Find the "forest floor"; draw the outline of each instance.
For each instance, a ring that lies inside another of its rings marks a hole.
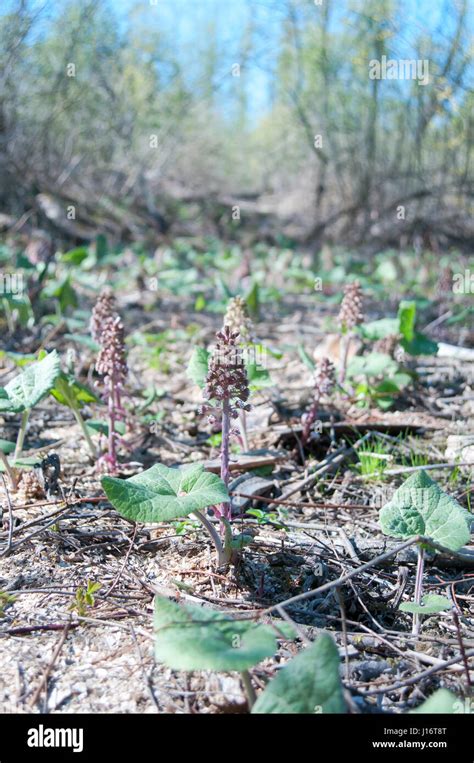
[[[307,640],[323,629],[332,632],[341,653],[341,674],[351,712],[407,712],[442,685],[465,697],[473,676],[474,620],[474,562],[460,562],[455,555],[433,554],[427,565],[425,588],[452,595],[459,617],[450,612],[424,618],[420,636],[411,636],[411,616],[398,610],[398,601],[412,599],[416,553],[413,547],[376,561],[399,544],[381,533],[377,512],[414,468],[451,463],[428,472],[441,486],[467,508],[472,467],[452,466],[458,455],[447,452],[448,437],[474,435],[473,363],[423,355],[406,361],[417,380],[389,412],[335,399],[321,412],[322,430],[302,457],[298,445],[302,413],[307,409],[312,389],[311,372],[294,349],[303,343],[309,353],[325,340],[325,322],[338,314],[334,303],[315,308],[311,297],[285,297],[277,306],[265,305],[257,336],[268,347],[288,348],[281,358],[269,357],[268,366],[273,384],[254,393],[248,421],[251,469],[234,447],[231,488],[237,493],[235,527],[253,532],[253,543],[243,550],[237,566],[216,570],[215,553],[201,527],[190,520],[150,526],[125,521],[108,502],[71,412],[48,399],[32,412],[27,447],[41,455],[55,451],[61,459],[61,494],[27,500],[11,495],[14,526],[9,538],[9,508],[2,494],[4,530],[0,535],[0,604],[4,603],[0,626],[0,712],[239,713],[248,709],[238,673],[174,672],[153,660],[153,597],[156,592],[186,603],[199,603],[232,615],[279,616],[278,604],[349,574],[347,581],[288,604],[284,610],[297,627],[300,640],[281,643],[276,657],[262,662],[250,672],[258,691]],[[118,293],[118,306],[128,334],[145,325],[158,333],[171,326],[177,330],[161,367],[150,367],[137,345],[129,352],[129,405],[135,409],[143,404],[143,388],[152,385],[160,391],[154,428],[130,415],[120,455],[126,477],[159,461],[169,466],[217,459],[206,418],[197,412],[203,396],[185,374],[190,342],[178,332],[191,320],[182,299],[166,296],[152,309],[143,310],[139,295]],[[223,318],[203,312],[191,316],[197,327],[191,343],[210,344]],[[459,329],[439,324],[431,335],[438,340],[459,345]],[[366,310],[371,319],[383,317],[396,303],[369,301]],[[80,348],[80,374],[92,380],[93,353]],[[63,354],[72,344],[59,330],[47,345]],[[92,604],[84,604],[81,591],[90,582],[99,584]],[[15,419],[6,420],[3,437],[16,438]],[[3,385],[13,370],[6,361],[0,379]],[[24,339],[23,352],[37,350]],[[474,461],[472,449],[461,461]]]

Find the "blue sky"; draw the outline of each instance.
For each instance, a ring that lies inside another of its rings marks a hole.
[[[270,101],[268,69],[274,65],[286,5],[276,0],[113,0],[113,7],[122,17],[125,23],[129,13],[138,7],[150,24],[158,23],[180,50],[180,58],[191,71],[196,68],[200,51],[208,43],[210,30],[214,32],[221,54],[222,79],[226,80],[225,93],[232,96],[232,87],[244,87],[246,92],[249,116],[256,119],[266,111]],[[421,34],[442,35],[451,33],[453,0],[400,0],[404,10],[396,21],[404,30],[397,38],[397,46],[392,55],[400,57],[413,55],[412,41]],[[253,58],[239,80],[231,80],[227,83],[228,72],[233,63],[239,60],[237,53],[242,34],[251,22],[257,29]],[[346,18],[347,9],[354,5],[350,0],[322,0],[330,3],[332,22],[334,26],[345,22],[357,23],[355,15]],[[297,6],[311,7],[311,0],[293,0]],[[222,99],[230,104],[233,97]],[[314,12],[319,13],[321,9],[315,6]],[[363,3],[357,3],[358,7],[363,7]]]
[[[151,27],[156,25],[163,30],[169,46],[179,51],[179,59],[185,71],[190,72],[190,81],[195,76],[201,61],[199,53],[209,45],[210,35],[214,35],[219,52],[218,79],[222,79],[221,106],[232,109],[233,93],[238,94],[237,88],[243,88],[247,98],[248,113],[252,119],[258,119],[268,108],[270,99],[268,70],[274,65],[283,19],[281,0],[100,0],[111,7],[125,28],[130,15],[139,15]],[[451,32],[453,0],[399,0],[404,8],[394,22],[402,27],[393,56],[404,57],[413,55],[412,42],[420,33],[442,36]],[[243,33],[251,22],[256,29],[252,51],[252,59],[239,79],[228,76],[232,65],[239,62],[238,50]],[[363,8],[363,3],[352,0],[329,0],[333,25],[344,23],[358,24],[355,14],[347,14],[347,9],[356,5]],[[39,6],[48,5],[52,14],[63,9],[66,0],[30,0]],[[0,0],[0,13],[15,4],[15,0]],[[311,0],[296,0],[296,4],[311,8]],[[314,13],[319,13],[320,9],[315,5]],[[77,0],[80,7],[85,0]]]

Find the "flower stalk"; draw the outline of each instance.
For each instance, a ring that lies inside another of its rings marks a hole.
[[[228,488],[230,480],[230,439],[234,431],[231,420],[238,419],[240,412],[250,410],[250,406],[247,401],[250,393],[248,385],[247,374],[242,355],[242,349],[238,343],[239,333],[233,332],[227,324],[216,334],[217,342],[210,361],[204,393],[204,397],[209,402],[201,408],[210,412],[209,421],[213,424],[217,422],[217,413],[220,418],[222,436],[221,451],[221,478]],[[231,517],[231,506],[228,502],[216,507],[216,515],[223,520],[229,521]],[[222,533],[226,531],[221,525]]]
[[[229,326],[232,332],[238,332],[239,336],[239,342],[249,345],[255,343],[255,331],[253,322],[248,313],[246,302],[242,297],[238,295],[229,301],[225,315],[224,321],[224,325]],[[243,450],[248,451],[249,447],[247,431],[246,411],[240,410],[238,418],[238,423]]]
[[[359,281],[355,281],[346,285],[344,289],[344,295],[339,314],[339,320],[341,328],[341,339],[338,382],[342,385],[345,381],[350,341],[354,334],[355,327],[363,323],[364,319],[363,310],[363,296]]]
[[[125,341],[123,324],[119,315],[113,311],[113,296],[110,291],[105,291],[100,296],[94,309],[91,324],[91,331],[94,338],[99,341],[101,347],[96,364],[97,373],[102,377],[101,381],[104,387],[104,397],[107,401],[108,411],[108,452],[99,459],[101,467],[110,474],[116,474],[119,469],[117,454],[117,446],[118,436],[116,430],[116,423],[125,418],[125,412],[122,405],[122,394],[128,371],[125,353]]]
[[[335,383],[335,371],[334,366],[330,360],[326,357],[321,359],[314,376],[314,389],[313,400],[309,410],[304,420],[302,436],[301,437],[301,445],[304,447],[310,438],[312,430],[318,414],[321,398],[332,391]]]

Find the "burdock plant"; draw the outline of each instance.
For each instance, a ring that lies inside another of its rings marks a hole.
[[[320,404],[321,398],[329,393],[333,390],[335,382],[335,368],[331,361],[326,357],[321,359],[316,369],[314,376],[314,383],[313,400],[304,420],[301,442],[303,447],[309,440],[314,423],[316,420]]]
[[[125,353],[124,327],[120,317],[113,309],[113,298],[110,292],[103,292],[100,296],[94,309],[91,324],[91,331],[94,338],[100,343],[101,347],[96,364],[96,370],[101,377],[101,381],[104,387],[104,397],[108,406],[108,453],[100,458],[100,467],[104,466],[106,471],[112,475],[118,472],[118,465],[116,452],[118,435],[115,429],[116,422],[125,419],[125,412],[122,405],[122,393],[128,370]]]
[[[431,592],[423,597],[423,576],[426,551],[441,545],[442,550],[447,549],[457,553],[470,539],[470,527],[472,520],[472,515],[452,497],[442,491],[438,484],[431,479],[425,471],[421,470],[410,476],[395,492],[390,502],[380,510],[380,525],[384,534],[403,539],[415,539],[417,543],[418,560],[415,583],[414,600],[400,604],[400,611],[412,613],[413,617],[412,635],[418,635],[420,627],[420,617],[424,615],[432,615],[452,608],[452,604],[448,598]]]
[[[363,310],[363,297],[359,281],[355,281],[346,285],[344,289],[344,295],[339,314],[339,319],[342,338],[341,342],[339,372],[339,383],[343,384],[346,374],[347,362],[350,340],[354,333],[355,327],[363,323],[364,319]]]
[[[250,410],[250,406],[247,402],[250,394],[247,375],[242,354],[242,348],[238,345],[239,333],[231,331],[230,327],[226,325],[216,334],[217,342],[210,360],[204,392],[204,397],[209,403],[202,408],[210,413],[209,418],[210,423],[217,423],[220,418],[222,435],[221,454],[221,477],[227,488],[230,477],[229,461],[230,435],[236,431],[231,428],[232,421],[238,418],[240,412]],[[231,517],[231,510],[230,503],[223,503],[216,509],[216,513],[221,519],[229,521]]]

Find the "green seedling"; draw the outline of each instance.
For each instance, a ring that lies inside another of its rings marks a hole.
[[[18,460],[22,452],[31,409],[48,395],[61,371],[59,358],[55,350],[38,361],[32,364],[9,382],[4,388],[0,388],[0,412],[21,413],[21,422],[13,457],[13,467]],[[16,479],[11,464],[0,449],[0,458],[11,482],[12,488],[16,487]]]
[[[95,583],[89,580],[88,579],[86,587],[78,587],[75,594],[75,598],[69,609],[76,612],[82,617],[86,616],[88,609],[94,607],[95,603],[95,595],[101,587],[101,583]]]
[[[405,352],[412,355],[436,354],[438,347],[437,343],[431,340],[425,335],[418,331],[416,327],[417,313],[416,301],[402,301],[399,306],[397,317],[393,318],[386,318],[362,324],[357,330],[361,337],[369,341],[376,341],[392,335],[400,336],[400,343]]]
[[[41,297],[48,299],[53,298],[58,312],[58,317],[61,321],[69,308],[76,308],[78,305],[78,298],[77,293],[73,287],[71,281],[71,277],[69,273],[59,278],[49,281],[41,293]],[[52,316],[47,316],[48,322],[51,321]]]
[[[363,450],[355,448],[359,461],[356,467],[360,474],[367,477],[381,478],[385,470],[389,465],[393,458],[388,452],[388,447],[387,443],[379,439],[373,439],[375,440],[364,443]]]
[[[150,523],[165,522],[190,516],[200,521],[209,533],[216,548],[219,566],[225,564],[229,559],[218,533],[210,521],[200,510],[231,500],[223,481],[216,475],[206,471],[202,465],[197,465],[175,468],[169,468],[161,464],[156,464],[140,474],[124,480],[112,477],[102,477],[102,486],[110,502],[123,516],[134,521]]]
[[[175,534],[179,536],[186,535],[188,531],[196,529],[200,524],[200,523],[187,520],[182,520],[180,521],[172,522],[170,523],[173,527],[175,531]]]
[[[0,591],[0,618],[4,618],[6,608],[15,602],[17,597],[12,595],[5,591]]]
[[[440,487],[423,470],[410,476],[395,493],[391,501],[380,510],[380,522],[383,533],[392,537],[406,539],[422,536],[453,551],[457,551],[469,541],[471,516],[457,501],[442,491]],[[413,613],[413,634],[418,635],[420,626],[420,616],[432,614],[452,608],[448,598],[432,594],[423,598],[423,574],[426,548],[431,548],[429,544],[417,543],[418,560],[415,587],[414,602],[401,604],[400,609]]]
[[[427,454],[417,451],[411,448],[408,455],[403,454],[401,458],[401,462],[403,466],[416,467],[425,466],[429,464],[429,458]]]
[[[51,395],[61,404],[69,408],[73,414],[83,434],[90,452],[93,459],[97,459],[97,452],[91,438],[87,427],[81,414],[81,408],[88,403],[100,403],[99,398],[86,386],[77,381],[72,374],[68,374],[61,372],[56,379],[54,387],[51,390]]]
[[[384,353],[373,352],[365,356],[355,356],[348,365],[346,373],[347,378],[356,383],[355,394],[359,407],[368,407],[373,402],[383,410],[387,410],[393,405],[401,391],[412,381],[411,375],[403,371],[400,365],[388,355]]]
[[[256,519],[258,525],[263,525],[270,524],[278,529],[285,529],[284,525],[281,522],[279,517],[277,513],[275,512],[264,511],[260,509],[247,509],[246,514]]]
[[[0,310],[5,316],[10,335],[14,334],[17,325],[24,327],[33,321],[34,318],[31,303],[27,295],[17,294],[12,294],[4,293],[0,299]]]

